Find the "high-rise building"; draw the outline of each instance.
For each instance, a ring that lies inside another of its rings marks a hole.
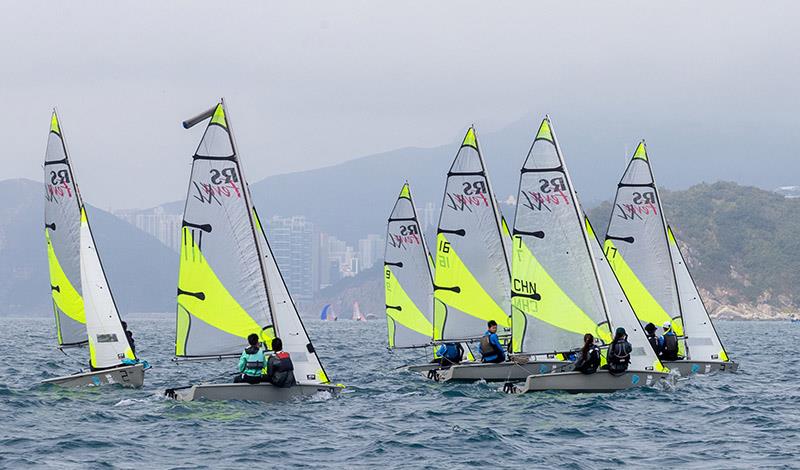
[[[311,301],[318,286],[318,281],[314,281],[317,274],[314,268],[315,263],[316,241],[313,224],[309,222],[302,216],[284,217],[274,216],[267,226],[267,236],[274,255],[290,293],[296,302]]]
[[[181,214],[171,214],[166,212],[163,207],[158,207],[145,211],[137,210],[120,210],[112,212],[114,215],[124,220],[156,238],[162,243],[175,251],[180,251],[182,218]]]
[[[384,238],[375,234],[369,234],[366,239],[362,239],[358,241],[358,254],[360,269],[365,270],[370,268],[380,261],[383,255],[382,251],[384,246]]]
[[[430,228],[434,228],[438,225],[438,221],[436,217],[435,207],[432,202],[427,202],[422,210],[421,219],[422,230],[427,232]]]

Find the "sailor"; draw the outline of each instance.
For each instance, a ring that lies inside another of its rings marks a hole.
[[[436,358],[431,362],[437,363],[446,368],[461,362],[464,352],[463,346],[459,343],[447,343],[440,345],[436,352]]]
[[[661,350],[660,359],[670,361],[680,360],[679,353],[678,338],[674,331],[673,331],[671,323],[668,321],[663,324],[664,334],[658,339],[661,346]]]
[[[267,364],[267,373],[266,380],[277,387],[284,388],[290,387],[296,383],[294,375],[294,368],[289,353],[282,350],[282,340],[276,337],[272,341],[272,349],[274,353],[270,355]]]
[[[488,329],[481,338],[479,349],[482,356],[482,362],[489,363],[500,363],[505,361],[505,353],[496,333],[497,333],[497,324],[493,319],[487,322]]]
[[[127,323],[125,321],[121,321],[122,326],[128,342],[132,351],[135,357],[136,352],[135,341],[132,334],[128,329]]]
[[[235,375],[234,383],[242,383],[257,384],[263,381],[266,362],[264,353],[260,346],[258,334],[253,333],[248,336],[249,347],[244,350],[239,360],[238,367],[240,374]]]
[[[574,370],[586,374],[590,374],[595,373],[600,364],[600,350],[594,343],[594,338],[592,334],[588,333],[584,335],[584,344],[580,352],[580,355],[575,363]]]
[[[607,354],[607,368],[611,374],[620,374],[626,371],[630,362],[630,357],[632,350],[632,346],[627,340],[627,335],[624,327],[617,327],[614,339],[609,346]]]
[[[656,335],[657,327],[652,323],[648,323],[645,327],[646,336],[651,346],[657,355],[661,355],[662,347],[663,343],[661,338]]]

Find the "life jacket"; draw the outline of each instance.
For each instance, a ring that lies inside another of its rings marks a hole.
[[[673,333],[674,334],[666,334],[663,336],[664,342],[662,354],[662,358],[668,360],[677,360],[679,352],[678,340],[677,336]]]
[[[600,349],[595,345],[591,345],[586,354],[587,355],[581,355],[575,365],[575,370],[579,371],[585,374],[590,374],[595,373],[600,364]]]
[[[495,344],[491,342],[491,334],[485,334],[481,337],[480,344],[480,351],[483,357],[499,356],[503,354],[502,350],[500,350]]]
[[[244,350],[246,356],[245,373],[246,375],[255,376],[262,376],[262,370],[265,365],[265,360],[263,351],[257,346],[251,346]]]
[[[608,368],[611,373],[619,372],[623,372],[627,369],[630,362],[630,352],[627,350],[630,348],[630,344],[625,340],[615,341],[610,344],[607,356]]]
[[[294,369],[289,353],[281,351],[274,354],[270,359],[268,365],[268,378],[273,385],[279,387],[289,387],[295,384]]]
[[[444,352],[443,357],[452,363],[456,363],[460,362],[463,355],[463,348],[460,343],[452,344],[454,343],[449,343],[445,345],[446,348]]]
[[[275,372],[286,372],[293,371],[294,369],[289,353],[284,351],[280,351],[273,356],[277,359],[271,363],[271,367],[275,367]]]

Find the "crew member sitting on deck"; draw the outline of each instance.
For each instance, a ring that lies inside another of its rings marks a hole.
[[[505,354],[497,335],[497,324],[493,319],[487,322],[488,329],[481,338],[479,349],[482,356],[482,362],[489,363],[500,363],[505,361]]]
[[[632,350],[632,346],[627,340],[627,335],[624,328],[620,327],[616,329],[615,337],[609,346],[607,354],[607,365],[605,366],[611,374],[621,374],[626,371],[630,362],[630,357]]]
[[[657,328],[653,323],[648,323],[645,327],[646,336],[648,340],[656,355],[660,356],[662,349],[663,342],[661,338],[656,336],[656,332]]]
[[[436,352],[436,356],[431,363],[439,363],[442,367],[446,368],[461,362],[463,356],[464,350],[460,343],[447,343],[440,345]]]
[[[574,370],[586,374],[590,374],[595,373],[600,364],[600,350],[594,343],[594,338],[592,334],[588,333],[584,335],[584,345],[580,351],[580,355],[575,363]]]
[[[271,382],[275,387],[286,388],[295,385],[294,368],[289,353],[282,350],[282,340],[276,337],[272,341],[272,349],[274,352],[269,358],[267,362],[267,372],[266,381]]]
[[[259,336],[254,333],[248,336],[249,347],[244,350],[239,360],[238,367],[240,374],[236,375],[234,379],[234,383],[242,383],[257,384],[263,381],[263,370],[266,365],[265,355],[259,344]]]
[[[670,322],[665,322],[663,325],[664,334],[658,339],[661,346],[661,352],[659,356],[661,360],[671,361],[680,360],[679,353],[678,338],[672,329],[672,326]]]

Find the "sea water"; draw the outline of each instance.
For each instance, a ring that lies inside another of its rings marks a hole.
[[[385,347],[385,321],[305,322],[331,379],[347,387],[337,399],[324,394],[291,402],[270,404],[241,402],[177,402],[164,397],[163,389],[211,380],[229,381],[235,371],[235,361],[172,364],[174,326],[172,315],[130,315],[126,318],[135,336],[139,355],[153,365],[139,391],[111,386],[66,389],[38,383],[43,379],[73,373],[86,365],[87,350],[70,350],[67,356],[55,349],[53,321],[49,318],[0,318],[0,467],[49,466],[64,468],[355,468],[615,468],[622,466],[685,468],[800,467],[800,395],[797,347],[800,342],[800,324],[769,322],[717,322],[717,328],[732,357],[740,363],[740,372],[682,379],[669,389],[641,389],[608,394],[567,394],[554,392],[520,395],[504,395],[501,383],[440,384],[397,368],[404,364],[426,359],[424,350],[389,353]]]

